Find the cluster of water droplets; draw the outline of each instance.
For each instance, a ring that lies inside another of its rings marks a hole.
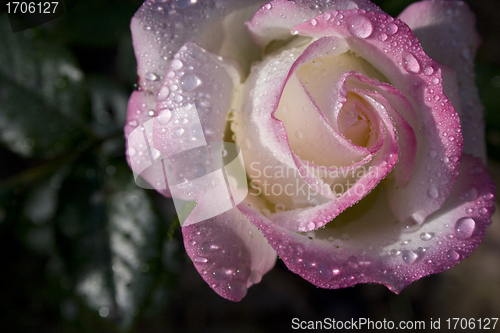
[[[207,228],[199,225],[189,227],[195,228],[196,232],[191,232],[186,244],[186,248],[191,255],[196,267],[206,282],[210,284],[213,289],[222,294],[229,294],[232,299],[241,299],[247,294],[247,285],[255,284],[260,282],[262,278],[261,272],[256,269],[252,269],[252,265],[247,250],[231,233],[226,236],[224,229],[219,229],[220,227],[215,225]],[[253,227],[247,231],[252,238]],[[241,223],[237,221],[228,221],[225,223]]]

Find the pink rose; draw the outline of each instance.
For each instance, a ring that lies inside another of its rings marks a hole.
[[[149,0],[136,12],[131,25],[137,60],[140,89],[131,95],[125,132],[128,139],[127,151],[130,167],[163,195],[178,198],[195,198],[197,202],[182,227],[186,251],[204,280],[220,295],[236,302],[275,265],[276,253],[292,271],[321,288],[342,288],[361,283],[380,283],[397,293],[418,278],[449,269],[471,254],[482,240],[494,209],[495,188],[486,168],[483,112],[474,83],[473,60],[480,40],[474,28],[474,16],[462,1],[421,1],[410,6],[395,20],[375,5],[364,0],[275,0],[271,2],[230,0]],[[215,148],[217,142],[235,142],[243,159],[250,193],[233,184]],[[217,174],[223,177],[204,182],[196,180]]]

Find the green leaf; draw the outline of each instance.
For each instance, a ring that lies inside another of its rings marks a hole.
[[[74,288],[87,306],[125,330],[130,330],[136,317],[149,302],[151,291],[158,278],[158,272],[161,268],[162,234],[160,220],[153,208],[146,191],[135,185],[129,167],[122,161],[113,164],[106,160],[95,160],[78,164],[73,172],[63,184],[61,190],[60,202],[56,220],[58,228],[58,242],[61,254],[69,272],[75,282]]]
[[[102,76],[90,76],[87,81],[88,90],[91,103],[91,109],[93,118],[92,129],[97,136],[104,137],[111,135],[118,132],[122,133],[125,125],[127,113],[127,106],[130,93],[115,81],[109,78]]]
[[[62,47],[41,39],[32,39],[32,34],[18,33],[13,33],[4,15],[0,20],[0,95],[0,140],[11,150],[23,156],[33,156],[50,158],[70,149],[74,143],[85,135],[84,116],[82,105],[85,97],[84,91],[83,75],[70,53]]]

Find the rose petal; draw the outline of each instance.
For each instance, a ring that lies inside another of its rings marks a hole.
[[[166,197],[170,197],[171,195],[167,182],[163,174],[161,163],[158,163],[160,158],[160,153],[154,149],[154,145],[152,141],[152,128],[156,105],[156,97],[152,94],[145,91],[134,91],[129,101],[128,105],[127,122],[125,126],[126,148],[127,161],[134,173],[138,185],[144,188],[153,188]],[[146,132],[151,135],[145,135],[145,128],[150,129]],[[143,180],[136,177],[140,175]]]
[[[247,206],[241,205],[237,207],[260,229],[289,269],[319,287],[326,288],[342,288],[361,283],[380,283],[397,293],[412,282],[428,275],[444,271],[452,267],[471,254],[482,240],[494,209],[495,186],[480,160],[470,155],[464,154],[459,177],[441,210],[430,216],[423,225],[408,229],[391,214],[383,187],[379,187],[356,206],[332,222],[333,225],[305,235],[296,233],[276,225]]]
[[[235,85],[239,83],[240,78],[237,70],[233,63],[206,51],[194,43],[187,43],[178,51],[170,65],[158,93],[157,100],[154,134],[155,147],[168,157],[195,148],[204,146],[208,143],[223,141],[227,115],[233,102]]]
[[[464,152],[483,158],[486,162],[486,153],[484,132],[484,109],[480,101],[475,83],[474,60],[480,42],[480,38],[475,28],[475,17],[466,3],[459,1],[423,1],[412,4],[400,14],[399,18],[407,23],[418,38],[427,54],[432,58],[455,69],[459,85],[462,108],[457,110],[460,117],[464,139]],[[450,98],[447,91],[445,90],[446,95]]]
[[[327,1],[316,0],[312,1],[308,0],[297,0],[293,1],[285,0],[274,0],[265,5],[257,11],[251,21],[247,23],[248,29],[255,42],[259,47],[263,48],[274,40],[287,40],[291,38],[290,29],[299,24],[307,20],[315,17],[325,12],[336,10],[363,9],[375,12],[382,13],[381,9],[370,2],[361,0],[340,0],[325,2]]]
[[[238,209],[234,208],[223,214],[208,220],[182,228],[186,251],[200,274],[213,290],[223,297],[232,301],[240,301],[246,294],[249,287],[255,283],[259,283],[263,275],[269,271],[275,264],[276,254],[262,234]]]
[[[131,26],[134,48],[138,65],[139,83],[142,89],[157,92],[161,83],[167,67],[175,52],[188,41],[194,42],[211,52],[224,56],[232,57],[239,62],[243,68],[248,69],[251,62],[257,60],[260,54],[258,48],[254,47],[252,41],[245,28],[241,23],[234,26],[234,21],[243,22],[251,17],[259,7],[264,4],[267,0],[248,0],[244,1],[222,0],[216,2],[212,1],[163,1],[148,0],[141,6],[132,19]]]
[[[333,12],[329,21],[323,15],[292,29],[298,34],[314,37],[329,35],[345,38],[351,49],[373,65],[395,86],[402,92],[419,113],[418,129],[423,129],[424,133],[417,133],[417,136],[426,135],[430,137],[427,142],[418,142],[417,161],[412,179],[406,186],[408,192],[412,196],[394,197],[397,202],[393,207],[398,207],[400,221],[410,218],[420,224],[430,214],[440,208],[447,196],[457,176],[463,140],[461,133],[458,115],[443,92],[441,82],[441,70],[438,63],[428,57],[411,31],[404,23],[387,15],[354,10],[337,13]],[[437,184],[434,175],[438,174],[448,181],[444,184]],[[386,29],[380,32],[375,28],[383,25]],[[435,174],[430,174],[426,168],[432,168]],[[342,14],[342,19],[337,18],[337,14]]]

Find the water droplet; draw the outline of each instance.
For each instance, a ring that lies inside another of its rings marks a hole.
[[[438,198],[439,194],[439,192],[437,188],[433,186],[432,186],[427,190],[427,194],[429,198],[434,199]]]
[[[303,138],[303,134],[301,130],[297,130],[295,133],[295,137],[299,139],[302,139]]]
[[[383,33],[381,33],[378,37],[379,40],[384,41],[388,39],[388,38],[387,34]]]
[[[168,109],[162,109],[164,110],[160,110],[159,114],[156,118],[160,123],[164,125],[168,123],[171,120],[172,116],[172,112]]]
[[[432,150],[429,152],[429,156],[432,158],[435,158],[437,156],[437,152],[436,150]]]
[[[162,101],[167,99],[170,93],[170,91],[168,87],[165,86],[160,89],[160,90],[157,97],[158,100]]]
[[[483,207],[478,210],[478,211],[480,215],[486,215],[488,213],[488,209],[484,207]]]
[[[483,197],[484,200],[490,200],[494,198],[494,194],[490,193],[486,193],[488,194],[484,194]]]
[[[433,67],[429,66],[426,66],[423,71],[424,75],[429,76],[433,74],[434,72],[434,71]]]
[[[174,70],[178,70],[182,68],[183,67],[183,63],[179,60],[178,59],[174,59],[171,64],[171,68]]]
[[[136,120],[133,120],[128,123],[130,125],[128,126],[137,127],[138,124]]]
[[[202,82],[195,74],[191,73],[186,73],[188,74],[183,75],[180,80],[180,86],[183,90],[187,91],[191,91],[198,87]]]
[[[328,281],[332,279],[334,274],[333,273],[333,272],[328,266],[324,264],[320,264],[319,266],[318,264],[318,274],[321,279],[325,281]]]
[[[180,127],[176,128],[174,131],[173,129],[173,134],[178,137],[182,136],[182,133],[183,135],[185,131],[184,128]]]
[[[455,236],[459,239],[467,239],[471,237],[475,229],[476,225],[475,221],[471,218],[469,217],[465,217],[458,220],[455,225]]]
[[[472,187],[472,188],[468,190],[464,196],[464,199],[467,201],[472,201],[478,198],[478,192],[476,188],[474,187]]]
[[[435,234],[431,233],[424,232],[420,234],[420,238],[425,241],[427,241],[433,238]]]
[[[203,264],[208,262],[208,259],[203,257],[194,257],[193,260],[194,262],[199,264]]]
[[[180,9],[184,9],[197,2],[197,0],[174,0],[174,3],[176,7]]]
[[[436,85],[440,83],[440,79],[436,77],[434,77],[431,81],[432,84]]]
[[[410,250],[406,250],[402,252],[402,258],[404,262],[408,264],[412,264],[417,260],[418,256],[416,253]]]
[[[398,27],[397,25],[393,23],[389,23],[386,28],[386,32],[388,35],[392,35],[396,33],[398,31]]]
[[[312,26],[316,26],[318,23],[316,19],[312,19],[310,22],[310,23]]]
[[[307,222],[306,229],[307,230],[314,230],[316,226],[314,222],[309,222],[308,224]]]
[[[347,24],[347,28],[350,34],[355,37],[362,38],[368,38],[372,34],[373,30],[373,25],[370,20],[370,19],[364,16],[360,15],[355,15],[348,18]]]
[[[457,261],[460,257],[460,255],[456,252],[457,251],[452,250],[448,251],[446,255],[448,260],[455,261]]]
[[[401,251],[394,249],[393,248],[390,252],[391,255],[395,256],[401,254]]]
[[[231,293],[236,299],[240,299],[246,296],[247,292],[247,288],[245,284],[243,282],[235,281],[233,282],[228,283],[228,288]]]
[[[150,72],[145,75],[145,79],[149,81],[154,81],[158,80],[158,76],[155,74],[151,72]]]
[[[220,281],[227,280],[229,277],[226,271],[223,267],[217,267],[212,271],[212,275],[214,278],[215,279]]]
[[[418,61],[413,54],[409,53],[405,53],[403,56],[403,66],[405,70],[411,73],[416,73],[420,72],[420,66]]]
[[[155,115],[155,111],[153,110],[149,110],[148,113],[149,116],[152,117]]]

